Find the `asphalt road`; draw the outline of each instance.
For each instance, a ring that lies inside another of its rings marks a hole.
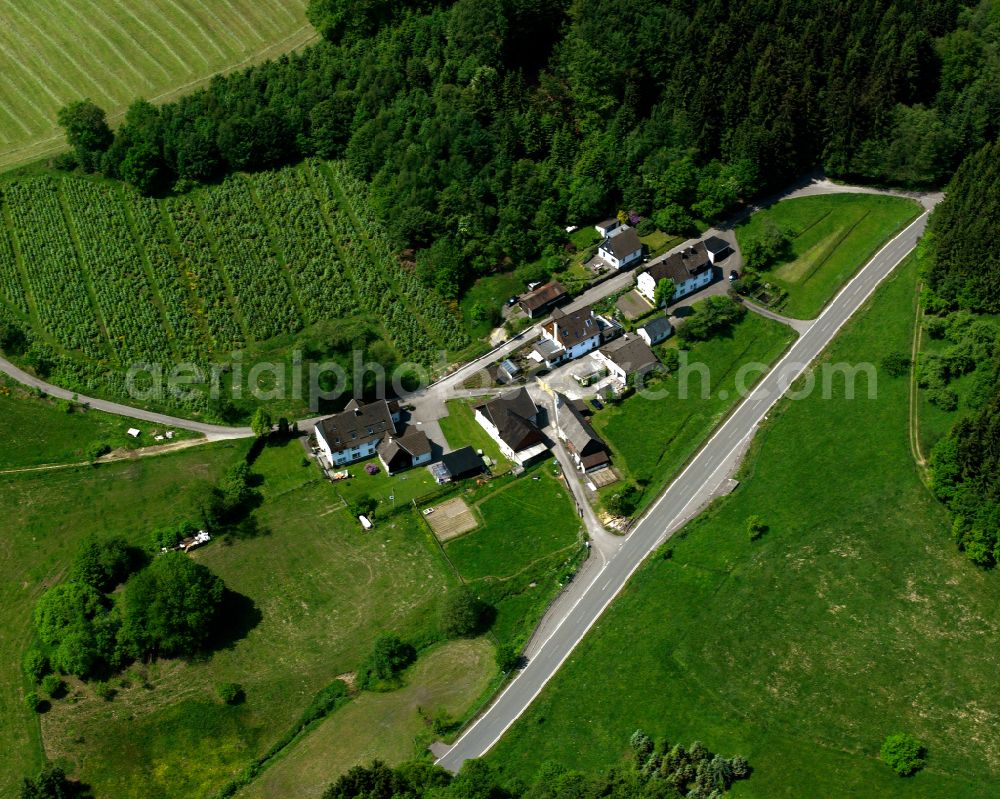
[[[785,394],[789,386],[826,348],[846,321],[858,310],[893,269],[913,249],[927,222],[927,211],[879,251],[837,295],[818,318],[740,404],[632,530],[615,556],[611,557],[534,656],[493,703],[436,762],[451,771],[457,771],[465,760],[480,757],[487,753],[534,700],[647,557],[673,530],[705,493],[727,477],[735,458],[774,404]]]

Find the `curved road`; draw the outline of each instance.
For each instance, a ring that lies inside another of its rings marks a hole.
[[[771,408],[784,395],[793,381],[823,352],[841,328],[909,252],[913,250],[927,222],[928,210],[888,243],[845,286],[775,366],[744,399],[637,524],[617,552],[605,564],[531,660],[485,712],[435,762],[451,771],[457,771],[465,760],[485,755],[530,705],[651,552],[657,548],[734,468],[741,452]]]

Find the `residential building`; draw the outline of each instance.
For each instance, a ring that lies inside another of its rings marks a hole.
[[[538,426],[538,410],[526,389],[522,388],[476,406],[475,411],[475,419],[499,445],[502,453],[509,459],[520,466],[524,466],[542,456],[548,448],[545,439]]]
[[[551,368],[560,363],[578,358],[600,346],[603,334],[612,327],[611,323],[593,312],[590,305],[580,309],[566,313],[559,310],[554,311],[550,321],[542,324],[541,337],[529,355],[530,358]]]
[[[570,298],[563,286],[557,280],[543,285],[529,293],[519,300],[519,306],[529,318],[535,318],[543,316],[552,308]]]
[[[410,430],[399,438],[391,437],[386,438],[377,448],[379,458],[388,474],[392,475],[410,468],[431,462],[432,450],[431,442],[422,430]]]
[[[733,251],[730,243],[721,238],[716,236],[711,236],[703,240],[709,259],[713,265],[725,259]]]
[[[566,443],[566,447],[578,469],[585,473],[606,467],[610,464],[610,457],[605,443],[596,432],[575,403],[569,400],[565,395],[556,393],[556,404],[557,428],[559,437]]]
[[[642,255],[642,244],[634,228],[627,226],[622,226],[606,236],[600,244],[598,250],[598,256],[617,269],[623,269],[640,260]]]
[[[335,467],[373,456],[382,440],[396,435],[396,424],[400,421],[399,407],[397,401],[380,400],[362,405],[356,400],[352,400],[343,411],[326,418],[317,423],[315,429],[316,443],[322,459],[327,467]]]
[[[626,381],[628,376],[637,373],[645,373],[660,362],[647,343],[641,338],[637,336],[624,336],[623,338],[607,346],[596,352],[592,356],[596,363],[608,369],[608,374],[623,385]]]
[[[656,285],[662,280],[669,279],[675,282],[675,293],[664,304],[669,305],[685,296],[706,286],[712,282],[715,274],[703,241],[666,257],[639,274],[636,282],[637,290],[651,302],[655,303]]]
[[[598,234],[603,238],[607,238],[610,233],[620,228],[621,224],[617,217],[612,217],[599,223],[594,226]]]
[[[642,326],[637,329],[637,335],[645,341],[647,345],[653,346],[667,339],[673,333],[673,327],[669,320],[666,316],[659,316],[646,322]]]

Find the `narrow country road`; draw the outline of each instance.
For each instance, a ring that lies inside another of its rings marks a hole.
[[[886,245],[848,283],[718,429],[637,524],[616,554],[610,557],[518,676],[436,762],[454,773],[467,760],[485,755],[531,704],[644,561],[685,520],[690,509],[699,505],[735,467],[740,453],[770,410],[794,381],[821,354],[852,315],[870,298],[878,286],[915,246],[927,223],[927,210]]]

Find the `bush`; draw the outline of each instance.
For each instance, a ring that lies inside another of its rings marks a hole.
[[[516,669],[520,664],[521,660],[521,656],[517,648],[508,642],[500,645],[496,650],[495,656],[498,669],[503,673],[507,673]]]
[[[677,335],[682,342],[703,341],[727,332],[746,315],[746,308],[741,304],[723,296],[711,296],[695,305],[695,313],[684,321],[678,328]]]
[[[636,233],[641,237],[648,236],[656,232],[656,225],[652,219],[647,217],[641,220],[636,227]]]
[[[898,352],[892,352],[883,357],[881,364],[883,371],[891,377],[901,377],[907,374],[911,364],[911,359],[907,356]]]
[[[747,520],[747,529],[748,535],[751,541],[756,541],[766,533],[769,528],[758,515],[752,515]]]
[[[227,705],[234,705],[241,704],[245,699],[245,693],[243,688],[240,684],[229,682],[219,684],[217,691],[220,699]]]
[[[86,449],[86,457],[88,461],[92,462],[109,453],[112,451],[111,445],[106,442],[94,442]]]
[[[608,511],[615,516],[624,517],[631,516],[637,507],[641,495],[637,488],[633,485],[626,485],[617,492],[613,494],[606,500],[605,505]]]
[[[97,696],[105,701],[112,701],[117,693],[116,689],[106,681],[100,681],[93,684],[93,688]]]
[[[888,736],[883,743],[881,749],[881,759],[900,776],[909,776],[924,766],[924,748],[915,737],[906,733],[897,733]]]
[[[412,645],[404,642],[395,634],[382,634],[375,642],[372,652],[359,669],[359,685],[363,688],[370,688],[376,686],[378,682],[386,683],[392,680],[416,659],[416,651]]]
[[[48,674],[42,679],[41,686],[43,691],[52,699],[58,699],[66,695],[67,689],[66,684],[57,674]]]
[[[30,691],[25,696],[25,703],[30,711],[37,713],[42,709],[42,700],[40,700],[38,695],[35,691]]]
[[[441,609],[440,624],[442,633],[449,638],[456,638],[469,637],[478,633],[482,628],[485,605],[464,585],[448,593],[444,598]]]
[[[370,517],[373,515],[378,505],[378,501],[374,498],[366,494],[362,494],[355,499],[350,505],[350,511],[352,515],[357,516],[364,515]]]
[[[336,680],[316,694],[310,704],[299,718],[298,727],[301,728],[316,720],[324,717],[349,697],[347,684],[340,680]]]
[[[23,668],[26,675],[35,683],[40,682],[42,678],[48,674],[51,670],[50,664],[48,658],[42,651],[35,647],[32,647],[26,652],[23,663]]]
[[[654,746],[652,739],[646,732],[641,729],[636,729],[630,737],[630,745],[638,760],[642,761],[652,753]]]
[[[947,387],[942,387],[929,390],[927,395],[928,401],[944,411],[950,412],[956,410],[958,406],[958,396],[955,391]]]

